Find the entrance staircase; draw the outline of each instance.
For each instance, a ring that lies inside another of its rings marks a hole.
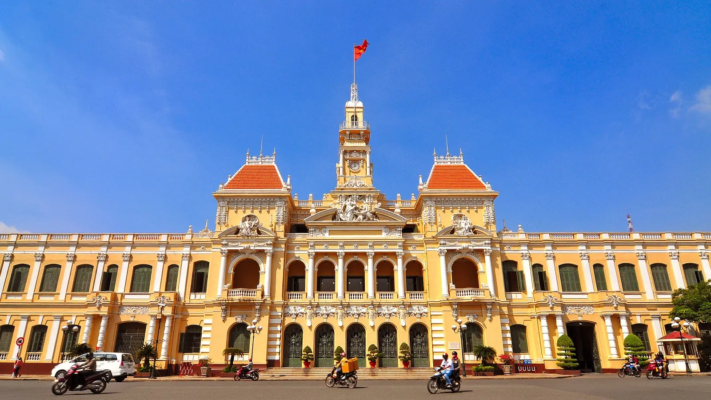
[[[400,368],[360,368],[358,371],[359,380],[366,380],[370,379],[381,380],[426,380],[434,373],[434,369],[430,368],[412,368],[408,369]],[[261,379],[270,380],[324,380],[326,376],[331,370],[331,368],[269,368],[260,375]]]

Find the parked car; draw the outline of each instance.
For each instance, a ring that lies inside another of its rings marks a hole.
[[[132,355],[127,353],[100,352],[93,353],[97,363],[97,371],[104,370],[109,370],[116,382],[122,382],[128,376],[134,376],[136,371],[134,359]],[[76,363],[82,363],[86,361],[86,355],[81,355],[77,357],[59,364],[54,367],[51,373],[55,378],[62,378],[72,365]]]

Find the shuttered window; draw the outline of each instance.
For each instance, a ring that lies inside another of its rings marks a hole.
[[[593,267],[594,275],[595,279],[596,287],[598,291],[604,291],[608,290],[606,280],[605,273],[603,265],[599,264],[595,264]]]
[[[582,291],[579,277],[578,268],[576,265],[570,264],[564,264],[559,267],[561,281],[562,291],[567,292],[580,292]]]
[[[622,286],[622,290],[628,292],[635,292],[639,291],[639,287],[638,283],[635,269],[634,265],[630,264],[619,264],[619,270]]]
[[[205,293],[207,290],[209,267],[209,263],[205,261],[199,261],[194,264],[193,277],[191,289],[192,293]]]
[[[697,264],[690,263],[683,265],[684,272],[688,286],[696,285],[704,280],[702,272],[699,269]]]
[[[467,328],[464,334],[465,342],[463,351],[469,353],[473,352],[473,349],[480,345],[484,345],[483,338],[483,330],[478,324],[474,323],[468,323]]]
[[[14,333],[14,326],[10,325],[5,325],[0,328],[0,353],[9,353]]]
[[[28,352],[42,352],[44,346],[45,336],[46,338],[47,327],[43,325],[39,326],[36,326],[32,328],[29,345],[28,348]]]
[[[63,352],[70,352],[77,343],[81,329],[79,326],[75,325],[67,325],[68,327],[65,334],[62,346]],[[76,332],[74,330],[75,326],[78,328]]]
[[[516,261],[503,261],[503,268],[502,268],[504,276],[505,290],[507,292],[522,292],[526,290],[522,271],[518,271]]]
[[[548,282],[546,273],[542,265],[538,264],[534,264],[532,268],[533,275],[534,285],[536,291],[548,291]]]
[[[93,266],[89,265],[83,265],[78,267],[77,267],[75,275],[73,287],[72,292],[79,293],[83,293],[89,291],[93,269]]]
[[[8,288],[8,292],[24,292],[27,278],[29,271],[29,265],[17,265],[13,268]]]
[[[200,348],[202,336],[202,327],[197,325],[191,325],[187,327],[185,332],[180,334],[179,347],[179,353],[200,353]]]
[[[118,271],[118,265],[111,265],[103,274],[102,278],[101,291],[113,292],[115,289],[115,285],[117,277]]]
[[[241,349],[245,354],[249,353],[250,349],[250,334],[247,329],[247,325],[243,323],[238,323],[232,327],[229,333],[229,337],[228,346],[234,348]]]
[[[177,289],[179,270],[179,265],[170,265],[168,269],[166,280],[165,291],[170,292],[175,292]]]
[[[147,265],[141,265],[134,268],[130,292],[137,293],[144,293],[150,291],[150,284],[152,272],[152,267]]]
[[[656,291],[672,291],[672,289],[666,265],[664,264],[652,264],[651,267],[652,274]]]
[[[47,265],[44,269],[39,291],[42,292],[55,292],[58,284],[59,275],[60,275],[61,266],[57,265]]]
[[[644,345],[646,351],[651,351],[651,347],[647,331],[647,325],[643,324],[632,324],[632,330],[633,334],[640,338]]]
[[[510,328],[512,344],[513,353],[528,353],[527,339],[526,328],[524,325],[512,325]]]

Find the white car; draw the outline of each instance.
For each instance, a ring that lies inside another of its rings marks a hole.
[[[121,382],[128,376],[134,376],[136,371],[133,356],[127,353],[99,352],[92,353],[96,359],[97,367],[97,371],[104,370],[109,370],[116,382]],[[51,373],[53,377],[58,378],[63,377],[67,370],[76,363],[82,363],[86,361],[86,355],[82,355],[70,360],[59,364],[54,367]]]

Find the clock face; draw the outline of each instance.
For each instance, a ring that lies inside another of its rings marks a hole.
[[[350,161],[349,167],[352,171],[357,172],[360,168],[360,163],[355,161],[351,162]]]

